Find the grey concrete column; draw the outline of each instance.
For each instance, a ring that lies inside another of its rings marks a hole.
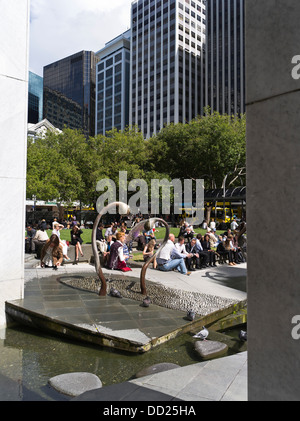
[[[300,333],[300,316],[298,324],[294,316],[300,315],[300,247],[299,239],[300,229],[300,82],[296,56],[300,54],[300,2],[296,0],[246,0],[246,58],[247,132],[247,226],[248,248],[248,357],[249,365],[248,380],[249,386],[248,395],[250,400],[300,400],[300,341],[297,337]]]
[[[6,322],[5,311],[5,301],[22,298],[24,285],[24,248],[25,214],[26,164],[27,134],[28,84],[28,62],[29,0],[0,0],[0,109],[0,231],[1,235],[0,246],[0,326],[4,326]]]

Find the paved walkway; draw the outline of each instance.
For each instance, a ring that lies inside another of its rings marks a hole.
[[[231,356],[174,369],[127,382],[87,392],[74,399],[80,401],[147,401],[151,402],[156,401],[173,401],[177,400],[188,401],[248,401],[247,388],[247,352]]]
[[[174,400],[195,401],[247,400],[247,353],[240,353],[235,355],[155,374],[142,378],[92,391],[79,396],[76,400],[123,401],[170,401]],[[95,303],[85,292],[69,288],[64,285],[47,282],[48,277],[87,274],[95,275],[95,270],[93,266],[83,263],[77,266],[65,265],[56,272],[51,269],[29,268],[25,269],[25,294],[24,301],[36,306],[36,311],[55,318],[60,311],[60,318],[63,314],[68,324],[82,323],[83,315],[88,325],[91,315],[95,316]],[[149,283],[154,282],[173,288],[193,292],[215,295],[220,297],[242,301],[246,299],[246,265],[242,264],[235,267],[221,265],[215,268],[193,272],[191,276],[184,276],[178,273],[163,273],[152,269],[148,269],[146,278]],[[142,313],[143,308],[139,307],[138,311],[141,316],[137,321],[136,310],[131,304],[131,300],[123,299],[114,301],[116,318],[112,321],[110,316],[106,326],[108,334],[114,323],[124,323],[124,317],[135,322],[140,334],[136,341],[142,341],[141,332],[146,336],[155,334],[150,330],[159,328],[160,333],[166,329],[165,322],[167,317],[175,325],[182,322],[183,317],[180,312],[151,306],[151,318],[147,312]],[[134,276],[139,277],[140,269],[137,268],[123,276]],[[101,315],[101,326],[105,325],[105,310]],[[120,324],[120,328],[124,337],[124,329]],[[110,277],[110,271],[103,271]],[[113,297],[105,297],[103,302]],[[77,309],[80,302],[82,304],[81,309]],[[85,314],[81,313],[84,306]],[[171,328],[168,321],[167,329]],[[168,311],[168,317],[163,311]],[[70,295],[66,298],[67,290]],[[109,307],[111,313],[111,301]],[[99,300],[99,296],[94,297]]]

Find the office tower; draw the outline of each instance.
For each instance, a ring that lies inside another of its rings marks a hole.
[[[205,42],[205,31],[206,21],[205,0],[137,0],[132,4],[131,17],[132,36],[131,43],[131,85],[130,124],[138,126],[142,131],[146,139],[159,132],[166,124],[190,121],[202,112],[204,104],[204,64],[203,49]]]
[[[43,78],[29,71],[29,76],[28,99],[28,123],[32,123],[34,124],[40,122],[43,118]]]
[[[96,66],[98,59],[92,51],[82,51],[73,55],[48,65],[44,67],[44,117],[56,127],[62,129],[66,126],[72,129],[81,129],[86,136],[95,136],[95,96]]]
[[[240,114],[245,112],[245,56],[244,52],[245,44],[244,11],[244,0],[207,0],[206,11],[207,9],[207,45],[206,49],[207,53],[206,62],[206,105],[208,105],[214,110],[231,115],[234,114]]]
[[[96,53],[100,61],[97,65],[96,88],[96,134],[105,134],[105,132],[110,130],[114,127],[119,130],[124,130],[129,123],[129,94],[130,72],[130,41],[131,31],[129,30],[107,43],[103,49]]]

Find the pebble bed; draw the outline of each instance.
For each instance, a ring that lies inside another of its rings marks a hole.
[[[166,287],[157,283],[147,281],[147,296],[151,298],[151,303],[156,305],[175,310],[186,311],[193,310],[198,316],[204,316],[238,303],[238,300],[229,299],[217,296],[180,290]],[[126,279],[111,279],[107,280],[107,293],[108,295],[112,286],[121,293],[122,297],[142,302],[145,297],[140,292],[140,285],[139,281],[132,278]],[[93,292],[99,293],[101,284],[99,280],[93,276],[89,277],[73,277],[71,276],[60,279],[61,282],[71,287]]]

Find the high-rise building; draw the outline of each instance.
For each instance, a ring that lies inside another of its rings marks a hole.
[[[187,122],[202,113],[204,104],[204,53],[206,18],[205,0],[137,0],[132,3],[131,16],[131,28],[132,32],[131,45],[131,66],[130,125],[136,125],[142,130],[144,137],[148,138],[162,129],[165,124],[183,122]]]
[[[32,123],[34,124],[40,122],[43,118],[43,78],[36,74],[29,71],[29,76],[28,99],[28,123]]]
[[[124,130],[129,123],[129,94],[130,72],[130,41],[131,31],[129,30],[105,44],[105,47],[98,52],[96,54],[100,61],[97,65],[96,88],[96,134],[103,134],[113,128],[120,130]]]
[[[96,72],[96,66],[98,59],[92,51],[82,51],[44,67],[44,117],[52,123],[57,128],[62,129],[66,126],[73,129],[81,129],[86,136],[95,136],[95,94]]]
[[[231,115],[233,114],[238,115],[245,112],[245,37],[244,0],[207,0],[206,11],[207,16],[206,79],[206,105],[209,105],[212,111],[217,111]]]

